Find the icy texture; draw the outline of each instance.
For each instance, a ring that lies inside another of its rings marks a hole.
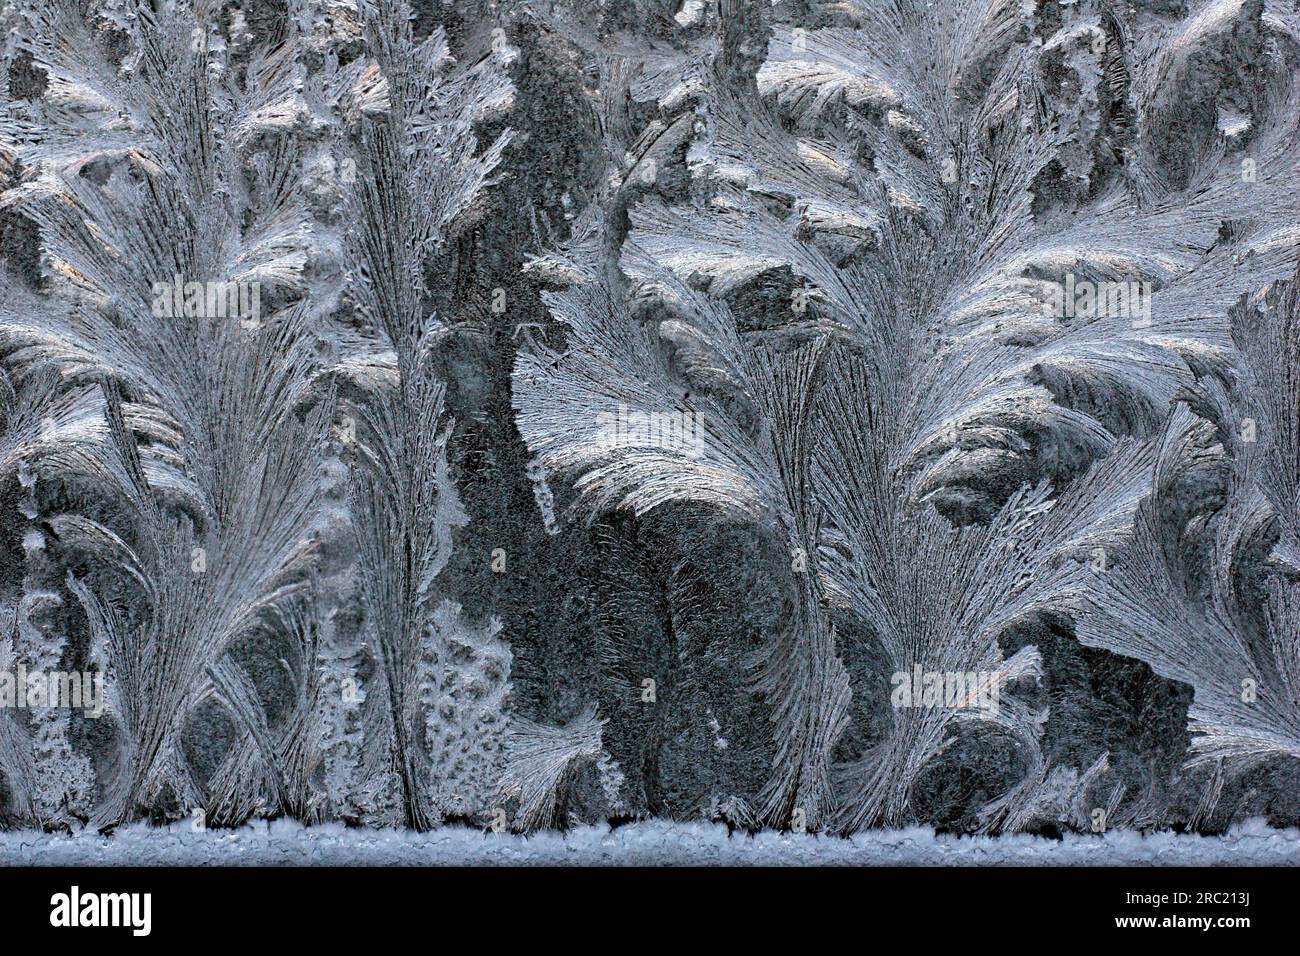
[[[1114,830],[1220,832],[1241,819],[1300,822],[1300,28],[1294,0],[1080,0],[517,0],[0,0],[0,669],[94,670],[104,678],[104,716],[12,707],[0,712],[0,828],[135,835],[139,821],[203,820],[210,831],[275,819],[370,828],[388,841],[394,827],[466,841],[451,825],[490,826],[501,846],[531,846],[500,834],[576,827],[569,852],[595,854],[591,826],[626,819],[606,851],[635,857],[648,834],[683,857],[717,843],[710,826],[847,835],[923,824],[967,834],[1069,833],[1062,854],[1125,844]],[[790,853],[849,853],[857,844],[792,837]],[[282,833],[310,848],[333,829]],[[1219,843],[1170,840],[1171,854]]]
[[[391,830],[360,831],[330,824],[306,829],[295,823],[281,821],[231,831],[194,833],[184,823],[161,829],[132,824],[108,839],[84,833],[76,837],[0,833],[0,865],[468,865],[698,865],[875,866],[908,865],[1133,866],[1162,865],[1300,866],[1300,831],[1271,829],[1259,821],[1244,821],[1223,837],[1119,832],[1103,836],[1067,835],[1060,841],[1024,835],[957,837],[919,828],[875,831],[844,838],[788,833],[732,834],[722,825],[647,822],[618,827],[582,826],[565,833],[545,832],[527,836],[447,828],[421,834]]]

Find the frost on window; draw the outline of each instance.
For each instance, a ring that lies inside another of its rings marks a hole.
[[[840,0],[836,2],[290,0],[286,3],[12,0],[0,16],[0,829],[110,834],[158,825],[220,832],[271,819],[417,833],[470,828],[500,837],[618,821],[842,836],[919,825],[945,833],[1214,831],[1253,817],[1300,823],[1291,777],[1300,754],[1300,307],[1300,69],[1300,22],[1285,2],[1073,3]]]

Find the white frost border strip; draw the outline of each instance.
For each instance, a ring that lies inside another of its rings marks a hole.
[[[259,824],[232,831],[192,832],[187,822],[160,829],[138,824],[121,829],[109,838],[87,831],[72,836],[25,831],[0,833],[0,866],[99,865],[553,865],[862,865],[1032,866],[1171,865],[1300,866],[1300,829],[1273,829],[1260,819],[1236,825],[1222,837],[1164,833],[1113,832],[1102,836],[1069,834],[1059,841],[1033,836],[961,837],[919,828],[867,832],[848,839],[772,832],[730,835],[722,825],[652,821],[617,827],[591,826],[524,837],[449,828],[422,834],[407,831],[348,829],[336,823],[307,828],[289,820]]]

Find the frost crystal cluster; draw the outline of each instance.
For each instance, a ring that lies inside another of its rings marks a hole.
[[[191,820],[199,830],[270,818],[423,831],[446,825],[523,832],[637,818],[838,834],[919,824],[954,833],[1218,830],[1245,818],[1300,824],[1300,13],[1294,0],[518,0],[2,0],[0,62],[0,827],[69,832]]]

